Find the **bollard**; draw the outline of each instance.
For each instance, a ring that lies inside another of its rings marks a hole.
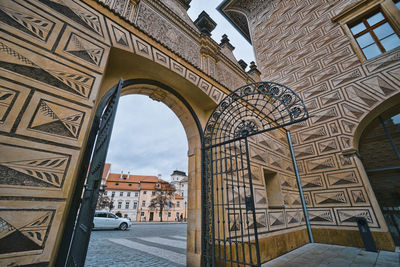
[[[377,252],[377,249],[371,233],[367,222],[365,218],[363,217],[357,217],[356,220],[362,239],[365,247],[366,251],[375,252]]]

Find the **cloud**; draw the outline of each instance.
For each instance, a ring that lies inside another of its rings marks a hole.
[[[187,172],[188,156],[187,158],[188,144],[184,128],[179,120],[172,110],[162,103],[153,101],[149,97],[141,95],[128,95],[120,98],[119,104],[108,153],[106,161],[112,164],[111,171],[116,172],[124,171],[139,175],[155,175],[162,174],[163,179],[167,179],[172,172],[176,169]]]

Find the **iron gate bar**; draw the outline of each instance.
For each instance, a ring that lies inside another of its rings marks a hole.
[[[74,267],[79,266],[84,266],[93,223],[93,219],[97,202],[106,157],[111,137],[112,130],[123,82],[122,77],[117,86],[113,89],[110,97],[104,99],[107,105],[104,110],[100,110],[98,114],[100,114],[98,127],[96,127],[97,133],[94,149],[89,152],[93,152],[89,171],[87,175],[87,184],[83,196],[77,221],[75,227],[70,248],[66,259],[65,266],[70,266]]]
[[[257,82],[239,88],[223,99],[213,112],[206,125],[202,142],[202,159],[203,207],[202,266],[215,266],[220,263],[256,266],[260,266],[260,254],[259,249],[256,210],[254,203],[254,197],[249,150],[248,137],[278,129],[309,118],[307,109],[299,96],[286,86],[271,82]],[[226,193],[227,204],[224,200],[224,188],[226,188]],[[226,245],[230,245],[228,258]],[[232,201],[229,201],[229,195],[232,195]],[[227,217],[227,225],[226,227],[225,212]],[[248,256],[245,250],[248,246]]]
[[[247,164],[248,171],[249,181],[250,190],[253,191],[253,187],[251,171],[251,168],[249,156],[248,140],[246,136],[244,140],[246,140],[245,141]],[[255,212],[254,212],[253,213],[253,219],[254,231],[255,239],[258,240],[258,234],[256,225],[257,225]],[[261,263],[259,249],[259,244],[260,243],[256,242],[257,260],[258,263]],[[254,199],[252,199],[254,211],[255,211],[254,200]],[[254,192],[252,192],[251,196],[254,198]]]
[[[288,129],[286,132],[290,150],[296,178],[301,199],[302,206],[304,214],[307,227],[308,233],[310,239],[310,243],[314,243],[314,240],[312,231],[311,226],[309,220],[308,213],[304,197],[304,195],[301,183],[300,177],[296,160],[293,146],[291,137],[290,132]]]
[[[93,149],[100,124],[102,114],[111,96],[114,94],[118,87],[118,85],[116,85],[106,92],[97,106],[97,108],[89,135],[82,161],[79,172],[78,179],[73,191],[74,191],[73,195],[71,199],[71,206],[68,213],[65,227],[61,241],[60,247],[57,258],[56,262],[56,266],[64,266],[67,258],[71,243],[72,237],[74,230],[76,220],[84,185],[90,166],[90,160],[92,156]]]

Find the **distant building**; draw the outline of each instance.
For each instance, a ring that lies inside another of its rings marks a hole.
[[[163,195],[175,190],[171,184],[155,176],[146,176],[126,174],[122,173],[109,173],[106,182],[106,190],[104,194],[110,198],[114,205],[112,212],[121,217],[129,218],[133,221],[161,221],[161,217],[162,215],[162,221],[175,221],[186,218],[185,204],[184,197],[174,192],[169,199],[170,203],[165,206],[161,215],[159,208],[150,206],[151,201],[156,198],[157,194]]]
[[[187,216],[187,212],[188,194],[188,177],[185,172],[177,170],[175,170],[171,175],[171,184],[175,187],[176,191],[176,193],[184,199],[182,201],[184,206],[185,212],[183,216],[183,217],[186,221]]]

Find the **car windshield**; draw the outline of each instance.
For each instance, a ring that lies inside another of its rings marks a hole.
[[[119,218],[115,215],[110,213],[108,214],[108,218]]]

